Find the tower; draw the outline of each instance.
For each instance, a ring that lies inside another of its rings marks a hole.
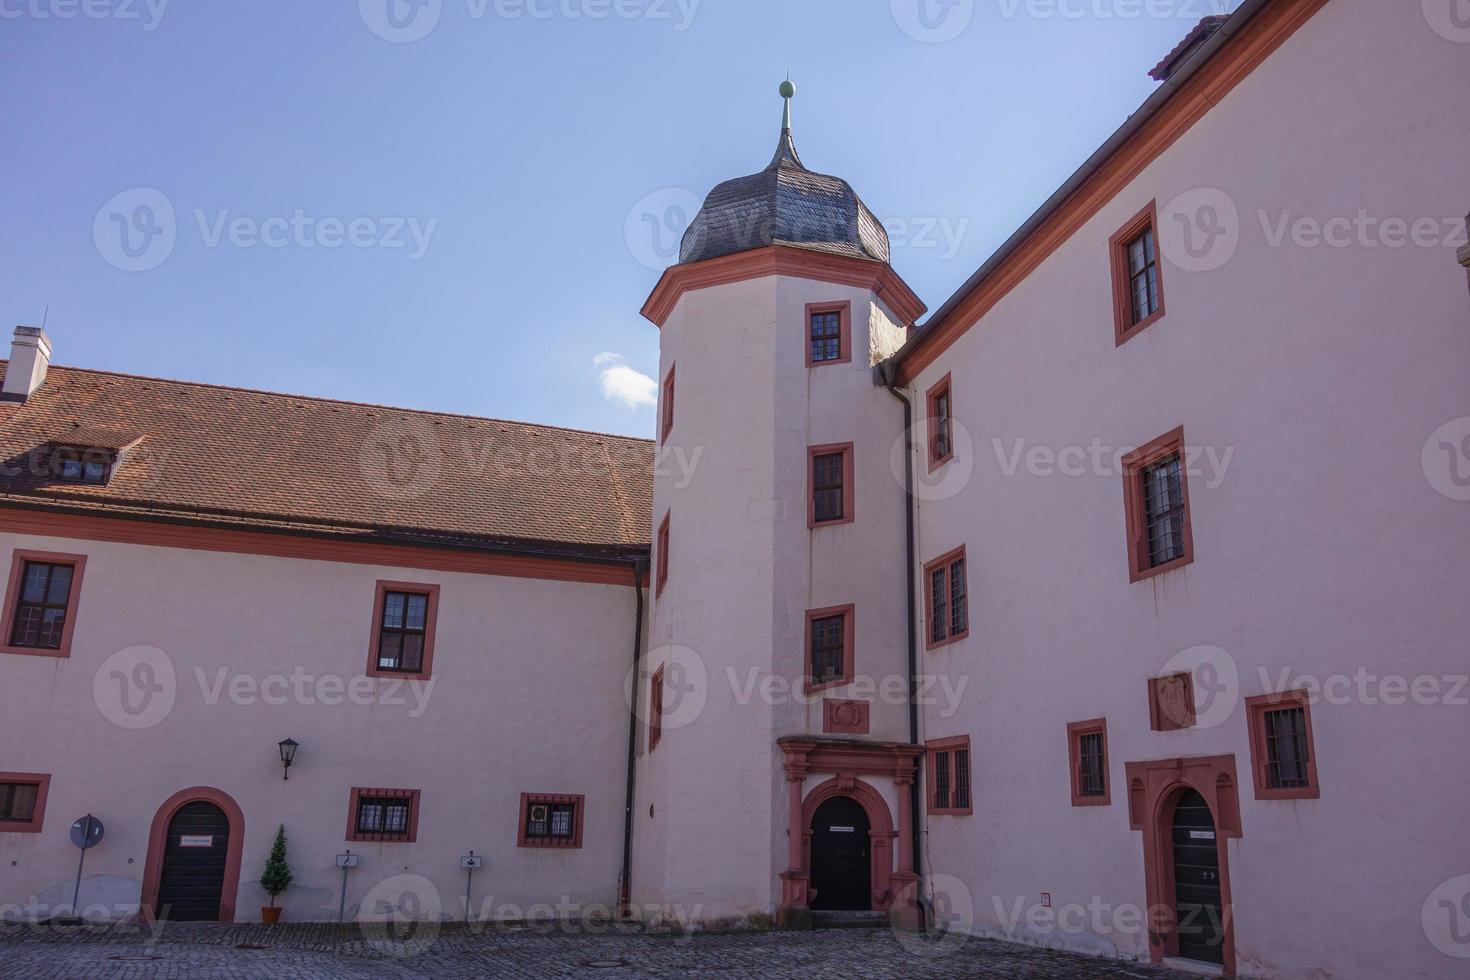
[[[899,348],[924,306],[890,266],[885,228],[845,181],[807,169],[797,152],[790,123],[794,86],[785,82],[782,129],[774,156],[762,171],[715,186],[683,237],[679,262],[666,271],[642,311],[660,330],[659,462],[655,472],[653,597],[641,709],[648,720],[636,777],[632,889],[633,906],[667,905],[673,917],[711,923],[778,920],[800,926],[815,908],[911,911],[911,788],[918,749],[910,743],[904,473],[906,442],[902,406],[874,380],[873,365]]]

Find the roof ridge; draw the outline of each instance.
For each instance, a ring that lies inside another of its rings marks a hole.
[[[503,424],[558,431],[652,445],[653,439],[628,436],[605,432],[522,420],[506,419],[343,399],[207,382],[168,378],[76,366],[53,364],[51,369],[165,384],[170,384],[331,404],[404,412],[421,415]],[[0,358],[0,365],[8,365],[8,359]]]

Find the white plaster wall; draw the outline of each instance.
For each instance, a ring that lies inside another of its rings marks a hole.
[[[1004,932],[998,908],[1099,902],[1108,909],[1145,904],[1141,835],[1128,829],[1124,762],[1233,753],[1241,780],[1243,838],[1229,843],[1239,970],[1274,977],[1448,977],[1464,970],[1427,941],[1420,910],[1436,885],[1470,870],[1463,829],[1470,792],[1462,772],[1470,707],[1321,702],[1312,707],[1321,799],[1256,802],[1242,698],[1264,692],[1280,670],[1309,675],[1464,676],[1470,607],[1464,600],[1470,505],[1437,494],[1421,467],[1421,448],[1442,422],[1470,414],[1470,311],[1453,248],[1268,248],[1256,209],[1317,217],[1445,218],[1466,212],[1467,104],[1450,93],[1470,68],[1466,47],[1435,35],[1415,3],[1334,0],[916,380],[916,394],[952,371],[956,413],[972,438],[973,473],[961,494],[921,504],[921,558],[968,544],[972,636],[925,659],[933,669],[971,681],[959,717],[943,721],[926,709],[924,737],[971,734],[976,814],[927,818],[929,866],[969,891],[980,932]],[[1190,478],[1195,563],[1138,585],[1128,583],[1121,477],[1003,474],[992,440],[1004,447],[1135,446],[1183,425],[1187,444],[1235,452],[1222,482]],[[1115,350],[1106,243],[1142,206],[1202,187],[1224,189],[1240,208],[1240,249],[1224,268],[1201,274],[1165,265],[1166,317]],[[1145,685],[1176,653],[1204,643],[1224,649],[1240,674],[1207,726],[1175,734],[1150,732]],[[1112,806],[1070,807],[1066,723],[1107,717]],[[1146,957],[1146,938],[1114,929],[1030,932],[1023,924],[1012,933],[1031,941]]]
[[[458,857],[472,849],[486,860],[473,885],[475,911],[541,903],[614,906],[621,857],[627,713],[621,689],[631,662],[635,604],[631,588],[254,556],[3,534],[0,556],[19,548],[88,555],[70,659],[0,655],[5,717],[0,770],[52,773],[42,834],[0,834],[0,903],[9,915],[53,912],[59,896],[69,906],[77,853],[68,838],[69,823],[89,811],[103,820],[107,836],[87,857],[83,904],[97,900],[119,915],[138,901],[151,821],[160,805],[178,790],[204,784],[226,792],[241,806],[246,821],[237,918],[255,920],[264,898],[257,883],[278,822],[286,825],[294,882],[284,897],[285,920],[331,920],[337,915],[340,878],[333,856],[349,846],[362,860],[349,877],[348,914],[372,887],[394,875],[415,875],[426,912],[436,899],[445,917],[464,918],[464,877]],[[379,578],[441,585],[432,687],[393,692],[393,681],[369,681],[370,703],[321,703],[310,684],[304,703],[290,687],[270,688],[271,704],[257,686],[273,676],[358,679],[367,666],[375,587]],[[114,653],[140,644],[162,650],[175,675],[173,708],[153,727],[129,731],[107,720],[93,696],[94,679]],[[416,844],[345,843],[350,791],[353,786],[418,788],[423,795]],[[516,847],[522,791],[586,795],[583,848],[563,851]],[[288,780],[283,780],[276,743],[289,736],[302,743]]]

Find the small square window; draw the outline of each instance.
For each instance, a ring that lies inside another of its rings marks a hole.
[[[83,447],[63,446],[57,448],[53,455],[53,475],[62,481],[102,485],[107,483],[114,463],[114,454],[108,450]]]
[[[14,552],[5,606],[4,643],[0,652],[61,657],[69,656],[86,556],[25,551]]]
[[[1300,690],[1247,698],[1256,800],[1313,799],[1320,797],[1310,710],[1310,701],[1306,692]]]
[[[809,527],[849,523],[854,520],[853,447],[851,443],[809,447]]]
[[[388,843],[412,842],[416,840],[420,791],[410,789],[354,788],[351,797],[347,841]]]
[[[806,613],[807,691],[818,690],[852,682],[855,670],[854,655],[855,646],[854,605],[846,605],[810,610]]]
[[[582,834],[584,797],[580,795],[523,794],[521,796],[521,815],[518,845],[522,847],[575,848],[582,847]]]
[[[1111,239],[1110,246],[1114,298],[1115,343],[1119,346],[1164,315],[1164,301],[1162,275],[1157,238],[1158,227],[1156,202],[1152,202]]]
[[[368,676],[425,679],[430,677],[436,629],[439,586],[422,584],[378,581],[375,603]]]
[[[951,375],[945,375],[927,394],[929,436],[928,443],[929,470],[934,470],[953,457],[954,451],[953,417]]]
[[[928,760],[927,772],[928,792],[928,813],[962,815],[974,812],[971,794],[970,743],[969,735],[927,741],[926,745]]]
[[[1068,724],[1068,737],[1071,774],[1071,800],[1073,806],[1106,806],[1111,802],[1107,753],[1107,735],[1105,718]]]
[[[1183,431],[1181,427],[1123,457],[1125,518],[1129,542],[1129,571],[1133,582],[1189,564],[1194,559]]]
[[[41,833],[50,779],[50,774],[9,772],[0,772],[0,833]]]
[[[807,363],[809,367],[826,364],[849,363],[851,359],[851,302],[826,304],[813,304],[806,307],[807,323]]]
[[[928,617],[927,646],[931,649],[954,642],[968,635],[968,590],[965,549],[962,547],[927,564],[924,573]]]

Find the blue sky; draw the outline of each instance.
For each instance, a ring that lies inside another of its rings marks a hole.
[[[848,178],[893,234],[895,268],[935,309],[1152,91],[1146,72],[1203,16],[1237,0],[362,0],[205,3],[198,0],[0,0],[0,94],[6,139],[0,305],[9,324],[46,322],[61,364],[645,435],[655,430],[645,377],[657,373],[657,330],[638,315],[686,210],[720,180],[763,168],[776,144],[781,106],[775,89],[788,70],[800,88],[794,107],[796,142],[808,167]]]

